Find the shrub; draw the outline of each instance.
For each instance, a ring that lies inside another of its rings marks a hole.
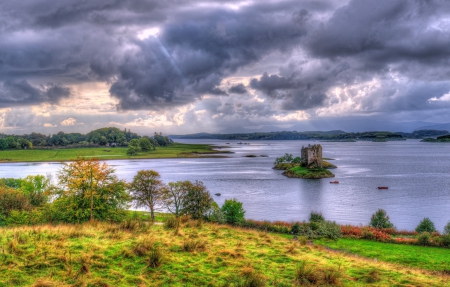
[[[450,234],[446,234],[448,235],[444,235],[440,237],[441,243],[442,246],[446,247],[450,247]]]
[[[276,159],[274,163],[274,165],[275,165],[283,163],[292,163],[292,162],[294,159],[292,154],[289,154],[287,152],[284,156],[277,158]]]
[[[297,222],[295,222],[293,226],[292,224],[291,231],[291,233],[294,234],[298,234],[300,230],[300,224]]]
[[[423,232],[418,236],[417,241],[419,245],[421,245],[425,246],[430,245],[431,234],[427,232]]]
[[[322,214],[318,212],[311,212],[310,215],[309,221],[312,222],[324,222],[325,220]]]
[[[382,209],[378,209],[372,216],[371,218],[370,225],[371,226],[375,228],[393,228],[394,225],[389,221],[389,215],[388,217],[386,211]]]
[[[211,209],[208,211],[207,216],[207,220],[211,221],[209,222],[225,223],[226,221],[225,215],[221,209],[219,207],[216,202],[213,202],[212,205]]]
[[[434,223],[428,218],[424,218],[416,228],[415,231],[419,233],[425,232],[429,232],[430,233],[436,231]]]
[[[446,235],[450,235],[450,220],[444,227],[443,234]]]
[[[242,202],[240,202],[233,198],[233,199],[229,200],[225,200],[225,202],[221,209],[225,216],[226,222],[230,224],[236,224],[241,222],[244,221],[244,217],[245,211],[242,206]]]
[[[0,186],[0,212],[3,216],[8,217],[11,211],[15,210],[20,211],[25,210],[29,210],[31,206],[30,207],[29,199],[23,194],[21,190],[4,186]]]

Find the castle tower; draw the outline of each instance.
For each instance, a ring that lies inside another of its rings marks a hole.
[[[306,147],[302,146],[301,153],[302,166],[309,168],[315,168],[317,167],[322,168],[322,148],[320,144],[316,144],[318,145],[309,145]]]

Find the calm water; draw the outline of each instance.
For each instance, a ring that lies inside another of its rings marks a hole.
[[[339,168],[332,170],[340,184],[329,184],[330,179],[313,180],[291,179],[282,176],[280,171],[272,170],[273,160],[287,152],[299,156],[301,146],[313,142],[307,141],[247,141],[251,145],[239,145],[237,141],[197,140],[178,140],[182,142],[211,143],[229,147],[234,153],[230,158],[216,159],[169,159],[108,161],[115,168],[119,177],[130,181],[137,171],[143,169],[153,169],[159,172],[165,182],[181,180],[202,180],[212,194],[221,193],[221,197],[213,195],[214,199],[221,205],[225,199],[236,198],[244,203],[247,218],[291,221],[308,219],[310,211],[319,211],[328,219],[343,224],[368,224],[370,217],[378,208],[384,208],[397,228],[413,230],[423,217],[429,217],[440,231],[450,218],[450,144],[422,143],[417,140],[381,143],[364,142],[348,143],[322,143],[324,156],[335,160],[330,161]],[[30,174],[55,174],[60,167],[59,163],[17,163],[13,164],[0,164],[0,177],[24,177]],[[245,154],[268,155],[269,157],[246,158]],[[389,190],[378,190],[377,186],[389,186]]]

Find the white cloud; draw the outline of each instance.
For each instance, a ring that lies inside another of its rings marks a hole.
[[[429,99],[428,102],[435,102],[439,101],[446,102],[450,102],[450,92],[446,94],[445,94],[442,96],[438,98],[439,97],[434,97]]]
[[[59,123],[63,126],[71,126],[75,125],[77,120],[74,118],[68,118],[64,120]]]
[[[44,123],[43,126],[49,128],[53,127],[57,127],[57,125],[53,125],[50,123]]]

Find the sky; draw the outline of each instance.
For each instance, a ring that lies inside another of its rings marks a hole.
[[[182,134],[202,132],[234,132],[255,130],[327,130],[340,129],[348,131],[379,130],[411,130],[422,125],[450,122],[450,0],[368,0],[346,1],[329,0],[243,1],[234,0],[206,1],[174,0],[95,0],[22,0],[0,2],[0,132],[18,134],[28,133],[85,132],[107,126],[130,129],[140,134],[152,134],[156,131],[166,134]]]

